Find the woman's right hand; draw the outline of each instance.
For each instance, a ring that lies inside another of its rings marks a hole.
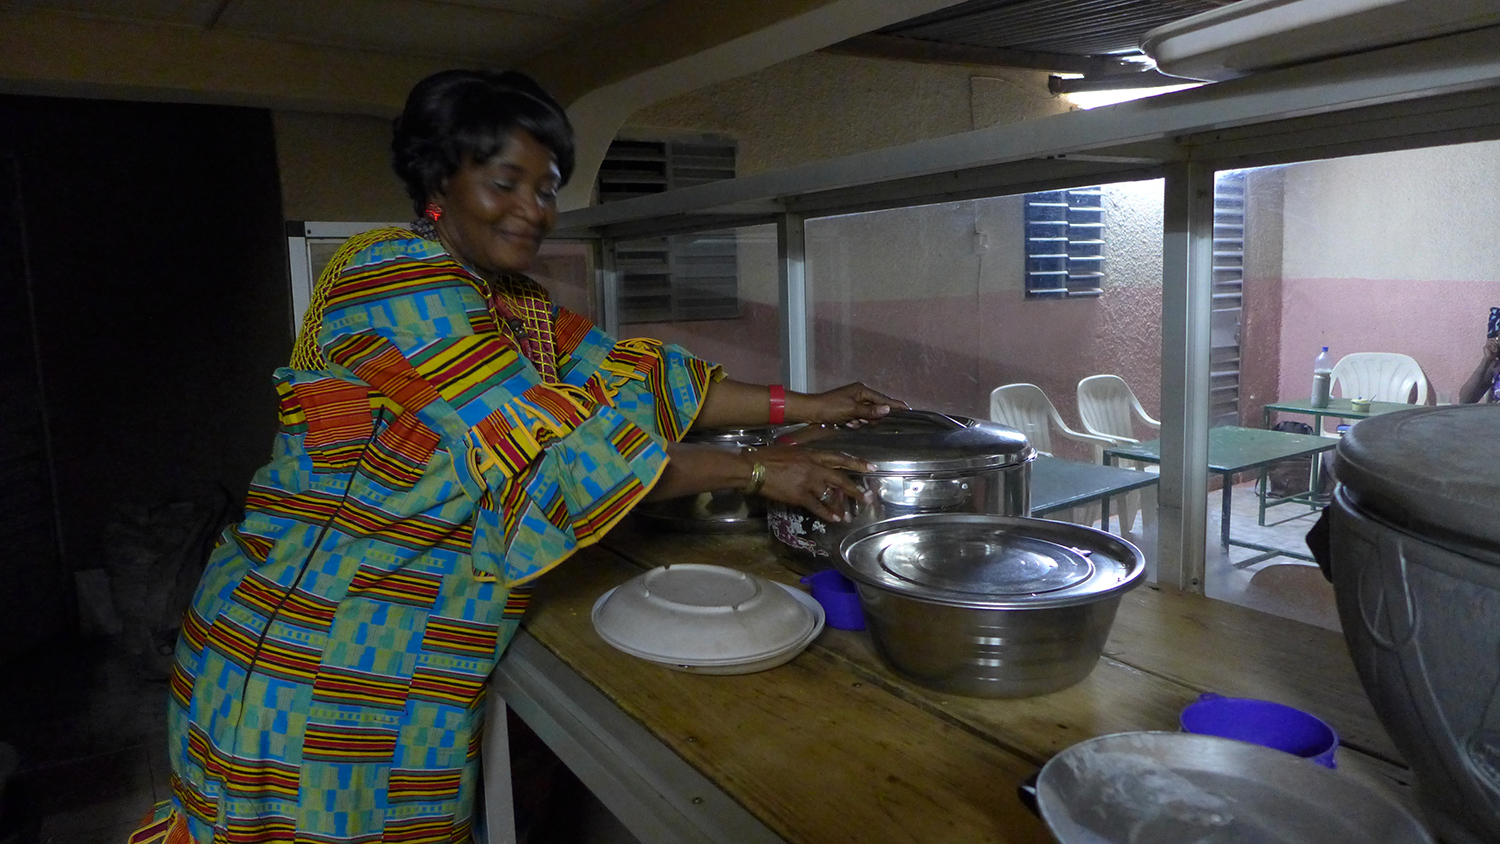
[[[868,493],[848,476],[847,472],[872,472],[876,466],[843,453],[817,450],[795,446],[775,445],[745,449],[744,456],[753,463],[758,462],[765,466],[765,476],[759,494],[767,498],[806,509],[824,521],[835,523],[845,521],[847,511],[846,501],[868,502]]]
[[[1484,349],[1484,360],[1490,362],[1500,359],[1500,338],[1491,338],[1487,340]]]

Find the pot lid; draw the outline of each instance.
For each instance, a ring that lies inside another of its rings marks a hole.
[[[1344,436],[1336,449],[1335,475],[1353,502],[1362,509],[1403,529],[1459,542],[1475,542],[1500,549],[1500,406],[1488,404],[1421,408],[1382,415],[1357,422]]]
[[[886,520],[852,532],[841,545],[840,571],[852,579],[913,598],[946,605],[996,609],[1062,606],[1098,600],[1134,587],[1144,572],[1143,557],[1131,544],[1091,528],[1030,518],[965,514],[926,514]]]
[[[682,438],[687,442],[740,446],[751,445],[769,445],[778,433],[792,430],[795,426],[776,426],[766,425],[760,426],[692,429]]]
[[[799,599],[796,590],[735,569],[703,564],[683,564],[657,567],[609,591],[595,606],[591,616],[595,629],[607,643],[634,656],[665,664],[699,666],[727,666],[752,663],[805,646],[822,626],[822,614]]]
[[[1020,431],[1000,424],[928,411],[896,410],[876,424],[854,428],[810,426],[779,438],[777,442],[790,442],[818,449],[843,452],[875,464],[877,473],[906,474],[917,472],[970,471],[1013,465],[1033,459],[1035,452]]]

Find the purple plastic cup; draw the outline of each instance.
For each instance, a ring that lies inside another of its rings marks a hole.
[[[1325,722],[1307,712],[1275,702],[1255,699],[1226,697],[1206,692],[1194,703],[1184,708],[1180,716],[1181,728],[1187,732],[1218,736],[1263,745],[1309,759],[1327,768],[1336,768],[1335,755],[1339,742],[1336,732]]]
[[[847,630],[862,630],[866,627],[863,614],[854,584],[834,569],[827,569],[799,579],[801,583],[810,585],[812,597],[822,605],[825,611],[827,626]]]

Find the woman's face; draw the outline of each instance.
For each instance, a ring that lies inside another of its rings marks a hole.
[[[524,271],[530,266],[545,235],[552,229],[556,220],[556,195],[561,178],[552,153],[528,132],[517,129],[495,155],[483,162],[466,162],[447,181],[433,200],[442,211],[435,227],[443,243],[458,260],[491,280],[509,271]]]

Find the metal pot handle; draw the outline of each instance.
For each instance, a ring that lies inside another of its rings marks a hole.
[[[955,430],[970,427],[964,421],[944,413],[928,410],[893,408],[885,418],[890,419],[904,419],[929,422],[948,426]]]

